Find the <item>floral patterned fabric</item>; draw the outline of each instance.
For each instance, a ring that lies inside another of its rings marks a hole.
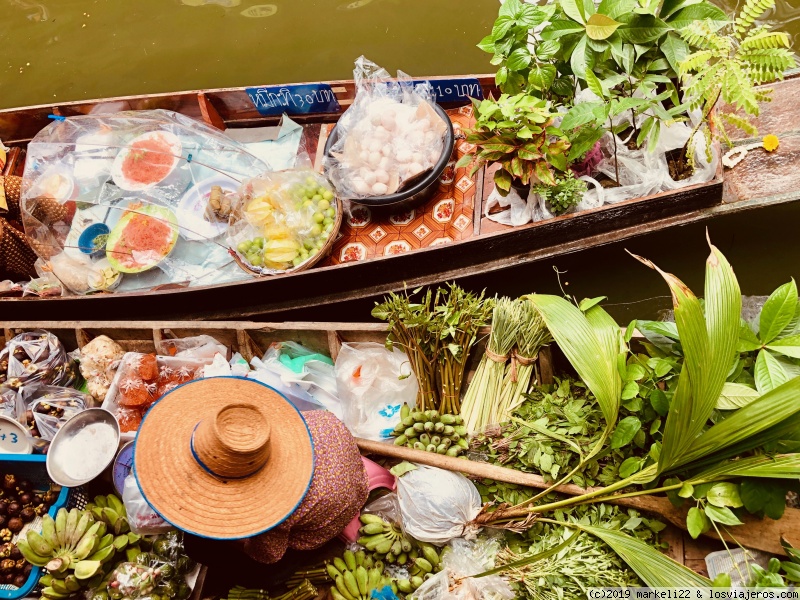
[[[296,550],[309,550],[317,548],[338,535],[360,511],[368,497],[368,477],[355,441],[342,422],[328,411],[310,411],[303,414],[310,431],[315,453],[315,467],[311,485],[307,494],[295,512],[283,523],[268,532],[245,541],[245,553],[259,562],[270,564],[278,561],[289,547]]]

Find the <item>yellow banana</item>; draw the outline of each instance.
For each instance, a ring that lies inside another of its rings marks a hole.
[[[57,538],[58,543],[58,547],[63,547],[65,544],[65,534],[68,511],[64,508],[60,508],[56,515],[55,522],[55,530]]]
[[[368,577],[366,569],[363,567],[357,567],[355,573],[355,577],[358,588],[359,595],[362,597],[367,597],[367,589]]]

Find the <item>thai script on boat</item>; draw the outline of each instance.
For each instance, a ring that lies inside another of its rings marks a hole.
[[[254,88],[247,88],[246,91],[259,114],[267,116],[285,114],[309,114],[339,112],[340,106],[330,85],[321,83],[316,84],[306,84],[279,86],[265,86]]]
[[[464,102],[468,102],[471,97],[479,100],[483,99],[483,95],[481,85],[477,78],[453,78],[451,79],[415,80],[414,84],[430,83],[435,94],[438,103]]]

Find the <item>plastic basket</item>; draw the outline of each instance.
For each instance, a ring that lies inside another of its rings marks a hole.
[[[46,473],[46,455],[30,455],[0,454],[0,472],[13,474],[21,478],[28,479],[36,490],[45,491],[53,484]],[[20,587],[6,584],[0,586],[0,599],[6,599],[15,600],[26,597],[36,586],[40,578],[41,568],[34,567],[24,585]],[[81,500],[81,492],[70,494],[77,491],[62,487],[55,503],[50,507],[48,514],[54,518],[59,509],[67,506],[71,496],[74,495],[78,506]],[[26,525],[21,532],[14,537],[13,542],[30,528],[41,530],[41,520],[38,518]],[[85,495],[82,500],[85,507]]]

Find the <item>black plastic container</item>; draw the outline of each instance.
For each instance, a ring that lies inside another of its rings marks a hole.
[[[365,198],[349,199],[353,202],[375,209],[387,210],[393,212],[409,210],[426,202],[435,192],[438,186],[438,181],[451,158],[454,146],[454,133],[452,124],[446,112],[437,103],[434,108],[439,116],[445,121],[446,127],[443,152],[433,169],[427,172],[427,175],[408,188],[397,193]],[[330,150],[339,138],[338,125],[332,130],[326,142],[324,150],[326,157],[330,156]],[[348,198],[341,196],[343,200]]]

